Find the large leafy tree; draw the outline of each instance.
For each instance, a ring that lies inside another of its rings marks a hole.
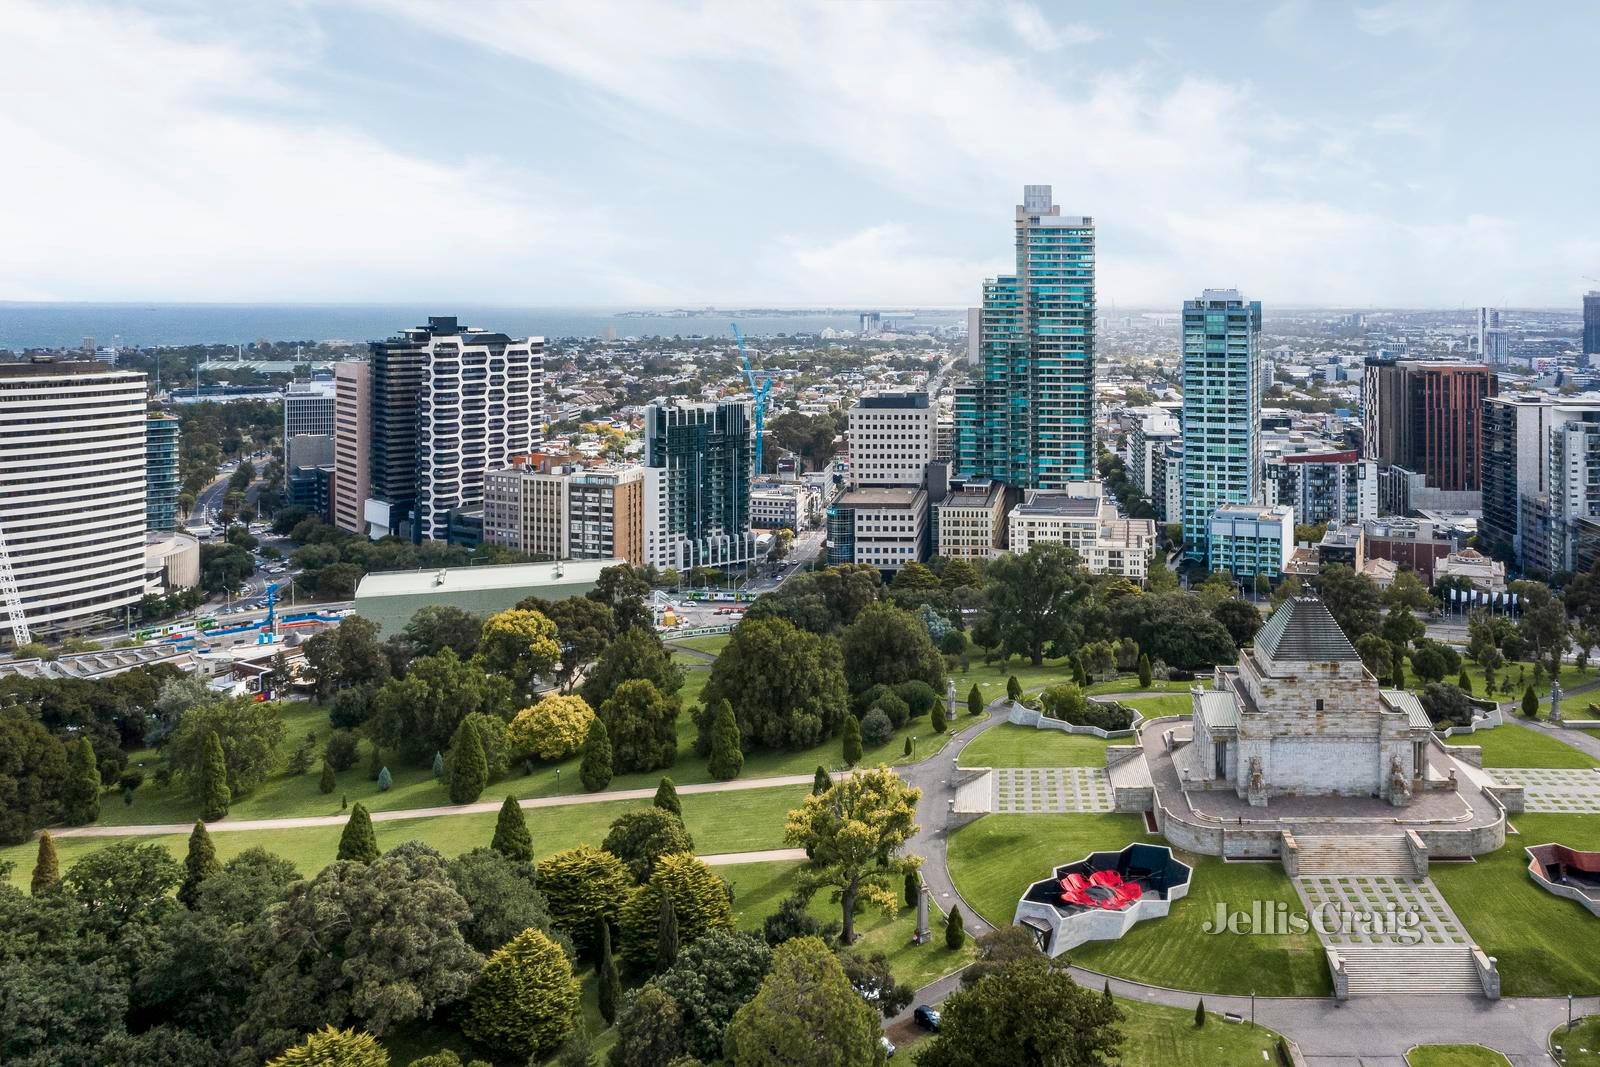
[[[579,690],[582,697],[592,708],[600,708],[623,682],[638,679],[650,681],[663,695],[674,696],[683,684],[683,670],[672,662],[661,641],[652,630],[638,628],[624,629],[606,648],[589,672]]]
[[[484,624],[476,658],[489,672],[509,679],[518,696],[531,694],[538,680],[551,675],[560,659],[560,649],[554,623],[539,611],[511,609],[491,615]]]
[[[543,932],[528,928],[490,956],[474,986],[462,1030],[472,1040],[518,1058],[538,1058],[558,1047],[572,1032],[579,1007],[579,983],[563,950]]]
[[[610,609],[617,632],[636,628],[650,630],[652,616],[647,600],[650,595],[650,585],[635,567],[625,563],[602,569],[595,587],[585,595]]]
[[[622,904],[632,890],[633,884],[626,867],[621,860],[609,853],[589,845],[582,845],[556,853],[541,861],[539,868],[539,887],[545,895],[552,918],[558,928],[570,936],[576,946],[586,950],[595,946],[600,921],[614,922]]]
[[[486,673],[476,662],[463,661],[447,648],[437,655],[418,658],[405,678],[388,681],[373,694],[370,729],[385,751],[396,750],[413,764],[421,764],[448,747],[455,730],[466,716],[474,711],[508,719],[512,705],[512,688],[506,679]]]
[[[188,795],[197,800],[203,797],[206,738],[213,733],[221,744],[227,773],[227,786],[233,800],[247,795],[277,768],[277,751],[286,734],[279,704],[271,701],[256,702],[243,697],[196,706],[185,714],[171,735],[166,748],[167,761]]]
[[[754,996],[770,966],[771,950],[762,940],[748,933],[717,928],[688,943],[672,966],[653,981],[676,1001],[681,1011],[687,1050],[707,1064],[721,1057],[725,1031],[737,1010]]]
[[[607,603],[587,597],[569,597],[553,602],[530,596],[520,602],[517,608],[538,611],[554,623],[560,650],[560,661],[554,677],[563,692],[570,692],[573,682],[592,665],[618,633],[612,611]]]
[[[845,564],[793,576],[781,588],[758,599],[745,614],[745,621],[770,618],[780,618],[803,630],[816,634],[830,634],[853,622],[862,610],[879,600],[882,590],[881,573],[874,567],[862,564]]]
[[[342,1025],[352,1020],[381,1037],[403,1023],[429,1017],[437,1008],[463,998],[482,967],[483,959],[466,941],[462,930],[472,915],[450,878],[443,857],[429,847],[409,841],[368,864],[336,862],[323,869],[313,881],[292,884],[286,899],[263,914],[253,926],[250,945],[260,974],[251,991],[236,1041],[262,1059],[273,1055],[309,1031],[326,1024]]]
[[[862,1067],[884,1063],[877,1016],[852,987],[840,963],[821,939],[807,936],[786,941],[774,950],[769,971],[755,996],[737,1011],[727,1031],[727,1051],[734,1067],[792,1067],[800,1063],[813,1067]],[[991,1060],[995,1063],[1029,1061]],[[1046,1057],[1031,1062],[1050,1062]]]
[[[69,768],[62,795],[63,810],[66,821],[73,825],[85,825],[93,822],[99,817],[100,799],[103,788],[101,776],[93,745],[87,737],[81,737],[68,746]]]
[[[513,760],[534,759],[548,761],[564,759],[577,752],[582,746],[595,715],[589,704],[579,696],[552,694],[546,696],[537,703],[517,713],[508,730],[509,754]]]
[[[1391,610],[1398,608],[1414,612],[1429,613],[1438,608],[1438,603],[1418,574],[1412,570],[1400,570],[1388,588],[1382,592],[1382,601]]]
[[[860,692],[876,684],[894,685],[919,680],[940,691],[945,683],[945,664],[926,627],[911,613],[885,603],[878,603],[865,608],[840,637],[846,679],[852,692]]]
[[[605,724],[613,748],[613,768],[616,773],[644,772],[672,766],[676,759],[679,706],[675,697],[669,698],[660,692],[653,683],[644,679],[632,679],[622,683],[600,707],[598,714]]]
[[[1238,598],[1231,597],[1224,600],[1211,610],[1211,616],[1224,626],[1236,646],[1241,647],[1250,642],[1262,623],[1261,615],[1254,605]]]
[[[635,881],[642,883],[648,880],[657,861],[663,856],[675,853],[694,853],[694,844],[680,817],[665,809],[653,806],[623,813],[612,822],[602,848],[625,863]]]
[[[1525,643],[1532,647],[1534,658],[1545,662],[1552,676],[1558,676],[1561,660],[1565,653],[1570,639],[1570,626],[1564,605],[1543,582],[1522,580],[1509,584],[1508,591],[1518,596],[1522,610],[1518,626]]]
[[[354,685],[379,685],[388,679],[390,671],[389,660],[378,637],[378,626],[367,619],[352,614],[339,622],[338,626],[321,632],[308,639],[304,646],[304,658],[315,680],[318,696],[325,699],[338,689]]]
[[[914,812],[922,793],[884,766],[856,772],[831,786],[826,792],[807,796],[803,807],[789,812],[784,839],[791,846],[805,848],[813,862],[800,872],[799,887],[809,894],[826,887],[836,890],[842,909],[842,941],[848,945],[854,941],[854,918],[858,900],[877,904],[890,915],[898,906],[897,889],[906,871],[915,869],[920,860],[902,855],[905,844],[918,831]]]
[[[166,849],[160,845],[119,842],[85,855],[70,868],[63,880],[64,886],[83,908],[83,926],[104,933],[113,943],[126,936],[131,938],[134,930],[151,928],[160,918],[181,906],[171,896],[183,879],[183,870]]]
[[[1380,625],[1380,592],[1375,582],[1346,565],[1337,563],[1323,565],[1314,583],[1317,594],[1346,635],[1352,638],[1359,635],[1377,631]]]
[[[658,857],[648,882],[633,891],[619,910],[620,954],[635,967],[650,967],[657,959],[657,942],[664,896],[670,900],[680,943],[687,943],[714,929],[733,929],[734,921],[725,883],[704,863],[688,852]]]
[[[484,624],[484,618],[453,605],[428,605],[416,611],[401,632],[388,640],[391,663],[398,675],[416,657],[435,655],[449,647],[461,659],[469,659],[477,652]]]
[[[1200,599],[1180,592],[1169,592],[1126,598],[1119,603],[1113,617],[1117,628],[1122,634],[1135,640],[1145,653],[1174,667],[1193,670],[1234,661],[1237,657],[1237,648],[1225,627],[1206,611]]]
[[[1067,648],[1079,644],[1084,635],[1080,617],[1091,595],[1092,580],[1073,549],[1057,543],[1036,543],[1024,555],[1004,554],[989,564],[987,590],[989,613],[996,624],[1002,647],[1008,653],[1026,655],[1035,666],[1042,665],[1046,648],[1053,644]]]
[[[653,981],[629,993],[616,1019],[617,1042],[607,1060],[608,1067],[669,1067],[681,1063],[681,1057],[687,1045],[683,1010],[675,999]]]
[[[64,746],[27,712],[19,708],[0,709],[0,843],[15,844],[25,841],[33,831],[56,820],[61,815],[63,794],[69,773],[69,763]]]
[[[533,928],[551,932],[552,922],[544,896],[536,887],[536,872],[532,863],[513,859],[493,849],[478,848],[470,851],[450,861],[447,869],[450,880],[466,904],[471,916],[463,925],[463,933],[470,945],[481,952],[490,952],[502,946],[523,930]]]
[[[918,1063],[924,1067],[985,1067],[995,1063],[1049,1064],[1053,1067],[1096,1067],[1114,1061],[1123,1039],[1118,1025],[1124,1016],[1111,998],[1078,986],[1063,967],[1036,955],[1018,958],[969,987],[952,994],[944,1003],[940,1029],[920,1052]]]
[[[716,708],[720,700],[727,700],[733,709],[744,744],[783,749],[810,748],[836,732],[849,709],[841,654],[836,640],[802,631],[780,618],[746,619],[734,631],[729,643],[715,663],[703,694],[705,708]],[[703,729],[709,749],[709,719],[704,720]]]
[[[1496,631],[1495,619],[1488,611],[1480,609],[1471,612],[1468,617],[1468,653],[1483,671],[1485,678],[1485,696],[1494,691],[1496,672],[1505,664],[1506,656],[1501,647],[1501,640]]]

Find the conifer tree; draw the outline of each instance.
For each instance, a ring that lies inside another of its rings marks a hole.
[[[476,724],[469,718],[464,720],[456,732],[453,757],[450,770],[449,797],[453,804],[467,804],[475,802],[481,795],[488,782],[488,768],[487,759]]]
[[[819,765],[816,770],[811,793],[816,796],[824,793],[833,785],[832,780],[825,767]]]
[[[207,735],[202,760],[202,820],[211,821],[226,817],[232,798],[227,779],[227,769],[224,751],[217,735],[214,731]]]
[[[216,856],[215,848],[203,821],[197,820],[189,838],[187,852],[184,863],[185,874],[177,894],[179,901],[193,910],[197,902],[199,888],[202,882],[221,870],[221,865]]]
[[[368,768],[368,779],[376,782],[384,766],[380,747],[375,739],[372,744]]]
[[[953,951],[961,948],[965,941],[966,934],[958,905],[952,905],[946,921],[945,938],[947,948]]]
[[[38,896],[60,882],[60,874],[58,853],[53,837],[48,831],[44,831],[40,836],[35,867],[32,874],[30,891],[33,896]]]
[[[613,1024],[621,1004],[622,992],[619,971],[612,948],[609,922],[601,918],[600,954],[598,964],[599,985],[598,990],[600,1012],[607,1025]]]
[[[531,837],[523,811],[514,796],[508,795],[505,799],[499,813],[495,830],[490,847],[513,861],[529,862],[534,858]]]
[[[392,787],[392,777],[387,767],[385,765],[380,771],[377,780],[378,788],[380,792],[386,792]]]
[[[612,749],[608,733],[603,720],[597,716],[590,723],[580,766],[580,779],[585,790],[592,792],[603,790],[610,782],[612,775]]]
[[[667,970],[676,962],[678,954],[678,926],[675,908],[669,893],[662,892],[657,928],[656,945],[656,964],[658,972]]]
[[[1148,654],[1141,653],[1138,663],[1138,671],[1139,685],[1141,689],[1147,688],[1152,684],[1153,676],[1151,663]]]
[[[323,795],[331,794],[336,787],[336,778],[332,766],[324,759],[319,779],[319,790]]]
[[[845,721],[842,742],[842,752],[844,763],[852,767],[859,763],[862,757],[862,741],[859,720],[853,715],[848,715]]]
[[[444,760],[441,752],[436,751],[432,766],[432,776],[436,779],[443,779],[445,768]]]
[[[712,777],[718,780],[730,780],[737,777],[742,769],[744,759],[740,742],[740,733],[730,702],[725,699],[719,701],[712,727],[711,747],[708,769]]]
[[[931,725],[932,729],[935,734],[941,734],[945,732],[946,728],[946,718],[944,705],[941,703],[936,703],[931,710],[930,717]]]
[[[682,819],[682,808],[674,783],[670,776],[662,776],[659,783],[653,802],[654,807],[667,811]]]
[[[984,714],[984,704],[979,687],[975,682],[969,691],[967,700],[969,715],[974,716],[980,716]]]
[[[85,825],[95,821],[99,814],[102,781],[92,744],[87,737],[82,737],[69,748],[69,772],[63,791],[63,798],[66,822],[73,825]]]
[[[369,864],[380,856],[368,810],[358,801],[353,807],[341,836],[337,856],[337,860],[346,860]]]

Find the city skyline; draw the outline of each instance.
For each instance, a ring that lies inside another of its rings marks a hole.
[[[1586,9],[1568,11],[1569,31],[1555,38],[1490,5],[1387,4],[1339,10],[1286,2],[1222,23],[1187,8],[1097,14],[1093,22],[1046,5],[629,8],[475,6],[465,11],[423,1],[252,11],[183,5],[11,5],[7,22],[18,59],[0,74],[0,92],[28,105],[0,118],[10,144],[33,164],[0,177],[0,203],[25,204],[0,255],[0,300],[432,302],[966,306],[979,302],[981,280],[1009,269],[990,236],[1022,183],[1051,181],[1064,212],[1095,216],[1100,230],[1101,306],[1172,307],[1202,284],[1237,285],[1276,307],[1574,307],[1600,270],[1600,239],[1577,228],[1595,148],[1581,137]],[[471,256],[415,256],[418,231],[447,243],[470,234]],[[1510,80],[1461,78],[1462,61],[1491,50]],[[1495,167],[1460,168],[1460,146],[1492,139]]]

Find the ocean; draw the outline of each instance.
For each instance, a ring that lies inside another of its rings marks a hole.
[[[165,346],[199,344],[246,344],[256,341],[366,341],[390,337],[403,328],[423,324],[429,315],[456,315],[463,323],[517,336],[596,337],[604,327],[614,327],[618,337],[691,335],[730,337],[729,323],[736,321],[747,336],[821,332],[825,328],[854,331],[860,327],[857,312],[846,309],[775,311],[746,315],[718,308],[668,316],[666,308],[519,308],[441,304],[436,306],[387,305],[0,303],[0,350],[20,351],[32,348],[77,348],[90,336],[101,346]],[[924,327],[955,325],[965,318],[960,309],[920,309],[894,313]]]

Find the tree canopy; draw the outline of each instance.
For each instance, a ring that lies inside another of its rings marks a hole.
[[[791,623],[776,618],[746,619],[733,632],[730,641],[716,661],[702,696],[705,708],[715,708],[719,701],[727,700],[735,713],[744,746],[797,750],[813,746],[837,731],[849,707],[839,644],[831,638],[796,629]],[[704,719],[704,731],[709,749],[709,719]]]

